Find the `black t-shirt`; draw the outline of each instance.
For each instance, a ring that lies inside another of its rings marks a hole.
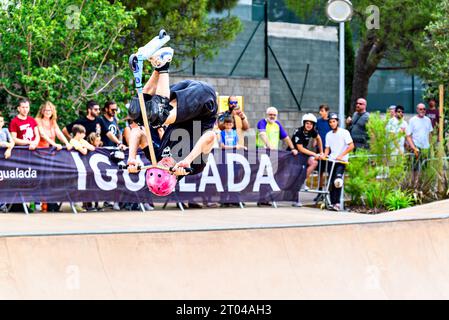
[[[315,129],[305,132],[304,127],[300,127],[295,130],[292,137],[292,138],[293,143],[296,149],[299,143],[300,144],[306,149],[312,151],[314,151],[313,144],[313,139],[317,138],[318,134],[318,133]]]
[[[106,131],[102,131],[101,135],[101,139],[104,147],[116,147],[115,143],[110,140],[106,135],[108,131],[114,133],[112,134],[118,138],[119,138],[120,134],[119,135],[120,130],[117,119],[114,117],[112,121],[109,121],[104,115],[99,118],[103,121],[104,126],[106,129]]]
[[[68,131],[70,135],[72,133],[72,129],[75,124],[79,124],[85,127],[86,131],[86,138],[90,133],[94,132],[99,135],[103,135],[102,134],[107,132],[107,130],[102,120],[98,117],[93,120],[89,120],[88,118],[84,117],[76,120],[70,124],[66,126],[67,131]]]

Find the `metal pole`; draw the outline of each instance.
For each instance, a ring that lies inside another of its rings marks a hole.
[[[339,28],[339,119],[340,127],[345,128],[345,23],[340,21]]]
[[[343,128],[345,127],[345,23],[340,21],[339,28],[339,64],[340,62],[339,71],[339,119],[340,127]],[[340,204],[340,209],[345,211],[344,202],[344,187],[341,191]]]
[[[444,137],[444,85],[439,85],[439,111],[440,115],[439,122],[439,139],[440,143],[443,143]]]
[[[264,78],[268,78],[268,0],[266,0],[264,6],[264,19],[265,23],[264,38],[264,45],[265,59],[264,74]]]

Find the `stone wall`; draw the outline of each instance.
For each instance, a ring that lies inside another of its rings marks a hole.
[[[226,78],[207,76],[198,76],[194,77],[190,76],[175,76],[171,75],[171,84],[186,79],[194,79],[206,82],[214,86],[219,95],[242,95],[244,98],[244,109],[250,123],[251,127],[255,127],[257,123],[260,119],[264,118],[266,109],[271,105],[276,106],[276,103],[270,104],[270,81],[266,79],[236,78]],[[279,119],[290,135],[299,124],[299,120],[302,116],[302,114],[296,110],[287,110],[283,109],[279,111]]]

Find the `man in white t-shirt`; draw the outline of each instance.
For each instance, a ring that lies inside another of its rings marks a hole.
[[[389,121],[386,128],[388,132],[390,132],[398,136],[398,140],[392,143],[393,154],[397,155],[398,154],[404,154],[405,150],[404,148],[405,142],[405,138],[408,126],[407,122],[404,119],[404,107],[398,104],[395,108],[395,114]]]
[[[348,162],[349,158],[349,154],[354,148],[353,140],[348,130],[339,127],[339,121],[337,113],[330,113],[328,120],[331,130],[326,135],[326,146],[324,154],[325,159],[327,157],[331,160],[339,161],[335,165],[331,179],[330,189],[331,209],[338,211],[340,210],[340,200],[344,174],[345,166],[342,162]],[[327,168],[332,169],[331,164]]]
[[[426,109],[425,104],[421,103],[417,105],[417,115],[410,119],[409,124],[407,131],[407,140],[414,153],[417,160],[414,167],[414,171],[418,171],[423,160],[425,160],[429,155],[431,137],[433,129],[431,120],[426,116]]]

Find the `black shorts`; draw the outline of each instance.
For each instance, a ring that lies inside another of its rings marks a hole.
[[[163,156],[170,154],[177,161],[184,159],[191,151],[201,136],[208,130],[212,129],[216,121],[216,117],[218,109],[216,94],[214,89],[210,85],[199,81],[185,80],[171,86],[171,98],[177,98],[177,116],[175,122],[167,127],[163,136],[159,147],[155,149],[157,161],[161,160]],[[192,163],[193,174],[202,172],[206,164],[206,159],[199,157]],[[148,147],[144,151],[148,159],[150,159]]]

